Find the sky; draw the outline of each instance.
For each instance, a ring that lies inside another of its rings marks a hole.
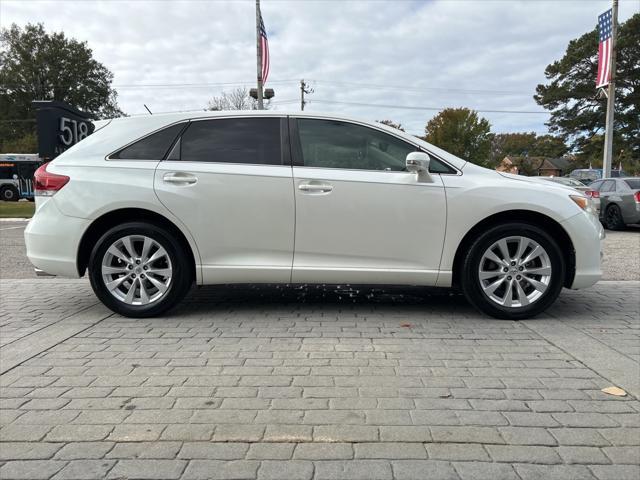
[[[370,120],[389,119],[402,124],[409,133],[423,134],[425,123],[444,107],[470,107],[489,120],[494,132],[547,132],[548,114],[532,100],[536,85],[545,82],[544,67],[563,56],[569,41],[596,27],[597,15],[611,7],[609,0],[262,0],[262,12],[269,39],[271,66],[266,88],[274,88],[273,110],[300,110],[300,79],[304,79],[315,91],[307,97],[306,111],[335,113]],[[42,22],[48,31],[62,31],[68,36],[88,43],[96,59],[113,72],[120,108],[129,115],[146,114],[145,104],[154,112],[203,110],[212,97],[237,87],[254,88],[256,80],[255,0],[92,0],[0,0],[0,26]],[[640,0],[620,0],[619,18],[621,22],[640,11]]]

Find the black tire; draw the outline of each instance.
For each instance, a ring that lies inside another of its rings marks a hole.
[[[18,201],[20,197],[19,192],[15,187],[11,186],[6,186],[1,189],[0,190],[0,199],[4,201]]]
[[[526,223],[509,223],[504,225],[494,226],[478,236],[469,247],[461,265],[460,278],[461,289],[469,302],[478,310],[497,319],[516,320],[531,318],[546,310],[557,298],[563,287],[566,268],[564,258],[556,240],[542,229],[534,225]],[[528,305],[515,307],[506,307],[497,303],[489,298],[484,292],[479,276],[479,271],[484,253],[497,241],[511,236],[519,236],[526,237],[538,243],[547,253],[551,267],[551,276],[546,291],[538,298]]]
[[[145,318],[160,315],[178,304],[188,292],[193,282],[193,267],[183,244],[164,228],[146,222],[132,222],[116,226],[107,231],[97,242],[91,253],[88,266],[91,285],[97,297],[111,310],[126,317]],[[113,295],[106,286],[102,274],[102,262],[106,252],[113,243],[128,235],[142,235],[155,241],[165,249],[171,262],[172,271],[171,280],[168,288],[164,294],[156,300],[146,305],[138,305],[128,304]]]
[[[620,208],[616,204],[612,204],[607,207],[605,212],[604,221],[604,225],[606,229],[613,230],[623,230],[625,227],[625,225]]]

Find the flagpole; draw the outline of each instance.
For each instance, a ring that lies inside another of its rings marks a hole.
[[[261,110],[263,109],[263,90],[262,67],[262,54],[261,47],[260,24],[260,0],[256,0],[256,38],[257,46],[256,44],[257,52],[257,99],[258,109]]]
[[[611,78],[608,85],[607,96],[606,124],[605,133],[605,140],[603,162],[603,178],[611,178],[611,171],[613,147],[613,123],[614,117],[615,95],[616,65],[616,42],[617,26],[618,0],[613,0],[612,14],[611,51],[610,58],[611,74]]]

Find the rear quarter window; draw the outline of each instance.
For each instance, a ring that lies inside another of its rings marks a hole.
[[[149,135],[123,148],[110,156],[109,159],[146,160],[163,160],[178,136],[187,124],[185,123],[180,123],[165,128]]]

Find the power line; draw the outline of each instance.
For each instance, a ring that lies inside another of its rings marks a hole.
[[[361,88],[378,89],[399,90],[411,92],[425,92],[429,91],[436,92],[448,92],[474,94],[516,95],[524,95],[528,96],[532,95],[531,92],[524,92],[504,90],[463,89],[440,87],[412,87],[405,85],[392,85],[372,84],[349,82],[326,80],[312,80],[319,84],[330,84],[348,86],[352,86]]]
[[[337,101],[320,99],[314,99],[314,103],[336,104],[371,107],[386,108],[398,109],[417,110],[425,110],[440,111],[448,107],[436,107],[414,106],[403,105],[383,104],[375,104],[360,102]],[[551,112],[541,111],[532,111],[510,110],[477,109],[471,109],[481,113],[498,113],[521,114],[542,114],[549,115]]]

